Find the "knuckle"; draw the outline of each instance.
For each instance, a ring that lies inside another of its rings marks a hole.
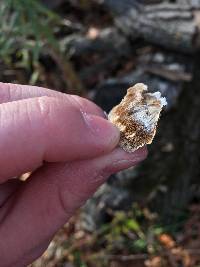
[[[55,114],[56,110],[55,105],[56,107],[55,99],[51,97],[46,96],[42,96],[35,99],[35,107],[37,114],[37,119],[41,126],[41,128],[47,135],[47,131],[49,131],[52,127],[54,119],[56,116]]]
[[[41,116],[46,118],[47,117],[48,117],[51,112],[52,108],[52,99],[50,97],[46,96],[43,96],[36,99],[36,101],[38,110]]]
[[[58,117],[59,119],[62,115],[62,105],[59,100],[59,99],[47,96],[43,96],[38,98],[37,98],[36,102],[37,108],[38,114],[39,112],[40,119],[45,126],[49,126],[55,123]]]
[[[62,135],[60,136],[64,136],[64,133],[68,134],[67,133],[76,129],[78,124],[82,121],[82,114],[80,110],[79,110],[71,104],[62,99],[45,96],[43,97],[37,98],[36,103],[37,107],[37,111],[39,115],[39,120],[41,124],[41,128],[45,131],[45,133],[49,135],[50,134],[54,135],[58,133]]]
[[[79,112],[80,114],[80,109],[78,109],[77,104],[75,104],[69,98],[67,102],[63,99],[46,96],[41,96],[43,97],[39,97],[37,101],[38,105],[38,108],[42,117],[47,118],[54,118],[58,116],[63,115],[66,113],[68,113],[69,109],[72,112]]]

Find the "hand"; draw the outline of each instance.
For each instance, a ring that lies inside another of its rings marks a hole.
[[[72,96],[37,87],[7,84],[0,83],[0,267],[20,267],[25,266],[42,254],[58,229],[67,221],[77,208],[81,206],[111,174],[134,165],[146,157],[146,149],[144,148],[129,154],[116,147],[119,140],[119,132],[111,123],[104,119],[103,111],[93,103],[77,96]],[[25,183],[14,178],[30,171],[33,173]]]

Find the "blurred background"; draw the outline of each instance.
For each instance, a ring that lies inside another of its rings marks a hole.
[[[200,101],[200,0],[195,0],[0,0],[0,81],[36,85],[47,87],[66,93],[77,94],[88,98],[100,105],[107,112],[122,99],[127,88],[137,82],[145,82],[152,91],[160,91],[167,99],[168,105],[162,114],[157,134],[152,145],[148,147],[149,151],[148,159],[138,167],[113,175],[72,219],[59,231],[42,257],[29,267],[164,267],[200,267]]]

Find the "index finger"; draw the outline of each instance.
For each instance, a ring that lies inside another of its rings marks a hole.
[[[25,85],[6,83],[4,83],[0,82],[0,104],[5,103],[22,100],[22,99],[26,99],[45,96],[59,98],[63,99],[64,98],[71,102],[79,108],[80,108],[86,112],[95,115],[99,116],[104,117],[104,113],[101,108],[94,103],[84,98],[80,97],[76,95],[71,95],[67,94],[41,87]]]
[[[29,171],[32,171],[41,166],[44,161],[53,162],[64,162],[82,159],[92,158],[112,151],[119,141],[119,132],[116,127],[106,120],[98,116],[92,115],[83,111],[71,102],[64,98],[42,97],[28,99],[6,103],[0,105],[0,181],[2,182],[11,177],[16,176]]]

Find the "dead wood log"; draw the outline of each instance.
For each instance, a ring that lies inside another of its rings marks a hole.
[[[62,43],[65,48],[70,56],[78,57],[80,56],[89,55],[92,53],[99,53],[103,55],[110,53],[115,54],[115,56],[121,55],[119,56],[125,56],[130,55],[131,51],[130,45],[127,39],[114,27],[109,27],[102,30],[99,30],[99,32],[95,38],[91,38],[88,36],[77,34],[72,35],[63,39]]]
[[[102,108],[108,112],[110,111],[112,107],[119,103],[126,92],[126,89],[136,83],[141,82],[148,84],[149,90],[154,91],[160,91],[167,99],[168,102],[167,111],[176,106],[178,98],[181,92],[181,88],[183,88],[183,83],[192,81],[193,75],[192,71],[193,67],[193,62],[188,56],[184,56],[180,54],[168,52],[164,52],[159,50],[153,52],[144,49],[144,51],[141,51],[137,58],[136,62],[136,67],[134,70],[122,77],[118,78],[109,79],[99,85],[95,90],[95,100]]]
[[[83,65],[79,74],[81,79],[85,82],[92,78],[98,77],[99,74],[104,75],[116,68],[117,64],[123,63],[123,60],[130,58],[131,52],[131,47],[128,40],[114,27],[110,27],[103,30],[100,30],[96,38],[91,38],[87,36],[78,34],[68,37],[63,40],[63,47],[65,47],[66,53],[73,61],[78,62],[82,62]]]
[[[200,2],[196,1],[179,0],[171,2],[163,0],[158,1],[116,0],[103,0],[104,5],[110,10],[114,17],[117,27],[133,40],[137,38],[141,37],[150,42],[168,48],[190,53],[200,48],[200,34],[199,30]]]

